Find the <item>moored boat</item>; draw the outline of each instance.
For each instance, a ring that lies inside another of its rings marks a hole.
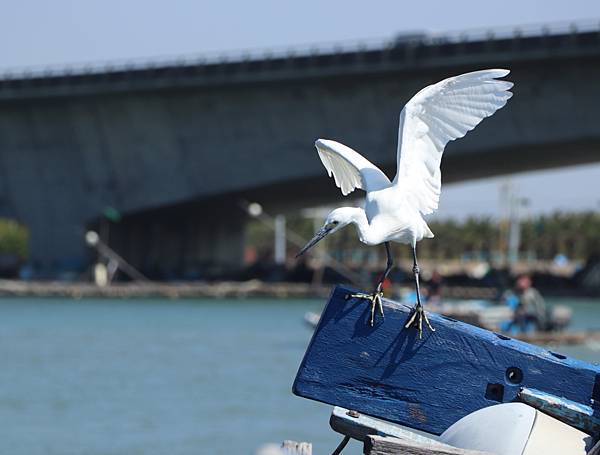
[[[428,302],[428,310],[446,317],[468,323],[489,330],[500,333],[504,336],[535,344],[577,345],[600,341],[600,329],[584,330],[566,330],[572,318],[572,309],[565,305],[554,305],[549,316],[551,331],[531,330],[527,331],[507,330],[508,325],[513,318],[514,310],[505,305],[499,304],[491,300],[479,299],[466,299],[462,300],[453,300],[436,303]],[[310,311],[305,313],[304,320],[307,325],[314,328],[319,322],[320,314]],[[402,300],[408,303],[410,299],[410,293]]]

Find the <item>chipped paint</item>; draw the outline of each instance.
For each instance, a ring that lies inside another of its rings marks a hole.
[[[522,388],[517,396],[521,401],[574,427],[591,434],[598,434],[600,431],[600,419],[594,415],[594,411],[591,407],[567,399],[534,389]]]
[[[423,410],[418,403],[409,403],[408,408],[410,417],[420,422],[425,422],[427,421],[427,417]]]

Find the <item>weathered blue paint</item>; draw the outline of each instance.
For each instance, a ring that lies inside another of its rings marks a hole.
[[[573,401],[534,389],[524,388],[518,393],[518,398],[523,402],[538,409],[543,412],[587,433],[596,435],[600,433],[600,416],[594,412],[594,408],[588,405],[584,405]]]
[[[293,388],[297,395],[353,410],[434,434],[440,434],[453,423],[473,411],[502,402],[514,401],[522,387],[533,388],[593,408],[593,415],[598,418],[599,412],[591,400],[599,401],[600,367],[580,361],[436,314],[428,314],[436,332],[425,330],[421,341],[415,329],[403,329],[411,309],[407,305],[385,300],[385,320],[378,318],[373,328],[369,324],[369,303],[361,300],[346,300],[346,296],[357,290],[338,286],[332,294],[314,334],[298,372]]]

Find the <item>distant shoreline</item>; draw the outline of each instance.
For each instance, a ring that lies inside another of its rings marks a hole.
[[[335,285],[331,284],[324,284],[314,285],[309,283],[267,282],[252,280],[241,282],[228,281],[214,282],[138,282],[116,283],[109,286],[101,287],[89,282],[31,281],[9,280],[0,280],[0,297],[45,297],[86,298],[166,298],[170,299],[185,298],[245,298],[260,297],[283,298],[327,298]],[[452,298],[469,298],[492,299],[497,295],[497,289],[489,287],[449,287],[444,289],[446,296]]]
[[[120,282],[102,287],[90,282],[36,281],[7,280],[0,281],[0,297],[58,297],[78,299],[85,298],[163,298],[167,299],[194,298],[285,298],[326,299],[336,285],[327,283],[315,285],[310,283],[284,282],[266,282],[258,280],[240,281],[192,282]],[[471,286],[443,286],[442,294],[445,298],[456,299],[480,299],[493,300],[501,293],[497,287]],[[548,289],[543,295],[554,296],[589,297],[589,294],[575,289]],[[404,290],[412,290],[412,286],[402,285],[394,285],[394,295]]]
[[[89,282],[36,281],[0,280],[0,297],[47,297],[86,298],[166,298],[170,299],[187,298],[234,298],[257,297],[292,298],[320,298],[328,296],[332,287],[328,285],[313,286],[307,283],[267,283],[256,280],[240,282],[121,282],[102,287]]]

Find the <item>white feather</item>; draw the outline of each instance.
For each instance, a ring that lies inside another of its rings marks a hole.
[[[391,182],[380,169],[354,150],[342,144],[332,140],[318,139],[315,144],[320,158],[330,177],[333,176],[337,187],[341,189],[343,195],[347,195],[356,189],[362,189],[366,191],[373,191],[390,186]]]
[[[421,90],[407,103],[400,115],[398,148],[397,155],[398,171],[393,183],[406,195],[411,204],[423,214],[428,214],[437,209],[441,187],[441,179],[440,164],[443,151],[448,142],[464,136],[484,119],[503,107],[512,95],[508,90],[514,85],[510,82],[495,79],[509,75],[509,70],[493,69],[473,72],[449,78]]]
[[[397,154],[398,172],[392,184],[382,171],[354,150],[338,142],[320,139],[315,144],[320,158],[327,171],[345,196],[358,188],[366,191],[365,207],[357,214],[336,221],[341,225],[351,222],[357,224],[361,241],[368,244],[377,244],[387,241],[395,241],[415,245],[421,238],[434,236],[422,216],[437,210],[441,187],[441,157],[448,142],[461,137],[506,104],[512,93],[508,91],[513,85],[507,81],[496,79],[510,74],[508,70],[494,69],[469,73],[449,78],[421,90],[406,105],[400,115],[398,150]]]

